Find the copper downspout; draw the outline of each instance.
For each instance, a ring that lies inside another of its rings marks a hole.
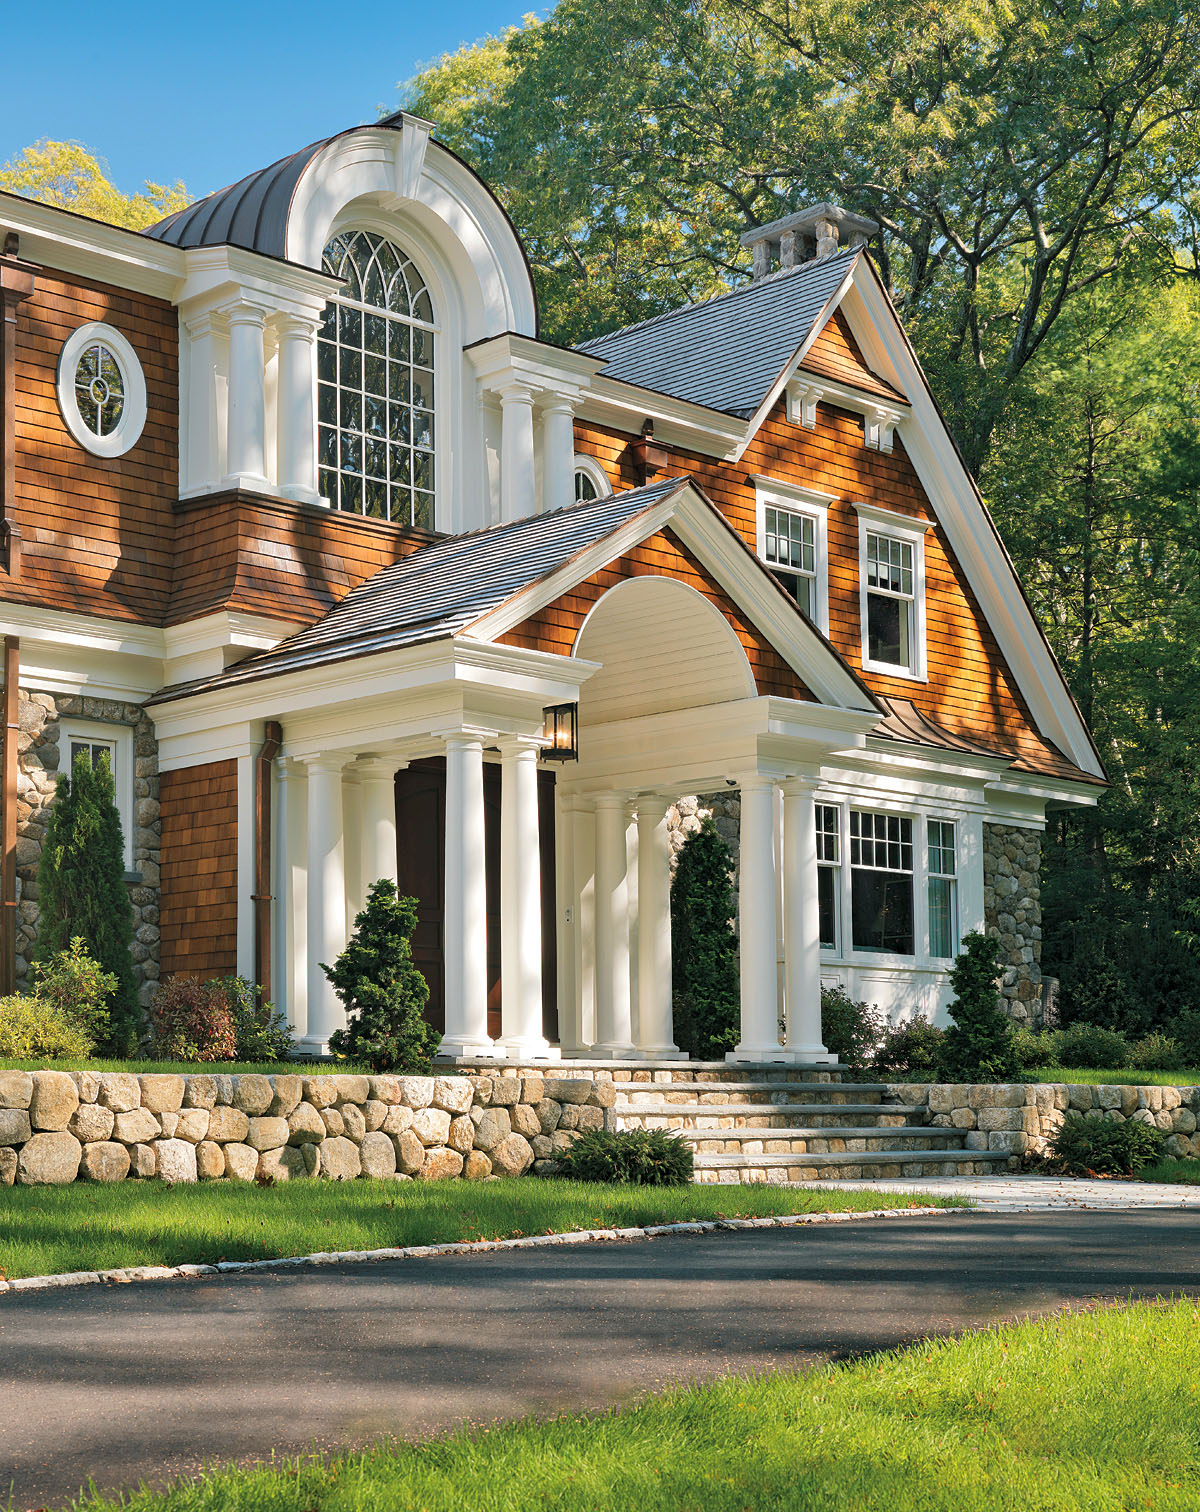
[[[282,730],[279,722],[269,721],[264,726],[264,741],[255,760],[255,891],[253,895],[255,926],[255,980],[261,989],[264,1000],[271,999],[271,904],[273,900],[271,889],[272,775],[273,763],[281,747]]]
[[[4,653],[3,729],[0,758],[3,780],[0,828],[2,839],[0,846],[0,994],[9,995],[16,991],[17,878],[16,861],[17,826],[19,700],[19,637],[4,636]]]

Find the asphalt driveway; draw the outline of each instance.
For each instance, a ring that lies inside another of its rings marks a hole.
[[[107,1490],[187,1474],[206,1462],[345,1445],[386,1433],[410,1438],[463,1423],[605,1405],[681,1380],[811,1364],[1091,1300],[1200,1292],[1200,1212],[1143,1210],[1134,1212],[1053,1212],[867,1222],[520,1251],[165,1282],[12,1293],[0,1298],[0,1485],[18,1509],[64,1505],[90,1477]]]

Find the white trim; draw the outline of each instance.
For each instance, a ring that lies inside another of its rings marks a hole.
[[[88,322],[74,330],[62,347],[57,368],[56,385],[59,408],[67,429],[80,446],[97,456],[111,458],[122,456],[136,445],[142,434],[147,418],[147,393],[144,373],[135,349],[126,337],[107,323]],[[99,435],[88,427],[79,408],[75,388],[76,369],[84,350],[94,342],[110,350],[121,372],[124,392],[122,410],[115,429],[106,435]]]
[[[595,458],[575,452],[573,459],[573,472],[572,481],[574,485],[574,475],[583,472],[590,480],[597,491],[597,498],[610,497],[613,491],[611,482],[601,465]]]
[[[835,496],[753,474],[756,498],[756,543],[758,554],[770,571],[775,567],[766,560],[766,509],[770,507],[801,515],[813,521],[815,526],[815,569],[812,579],[814,586],[814,621],[823,634],[829,635],[829,596],[828,509]]]
[[[73,764],[70,747],[73,740],[108,745],[113,749],[112,765],[115,803],[121,820],[124,864],[127,873],[134,869],[134,833],[136,814],[134,744],[134,732],[132,726],[98,721],[81,716],[72,715],[59,721],[60,776],[71,776]]]
[[[788,421],[809,429],[816,428],[816,406],[820,403],[860,414],[863,420],[864,447],[888,454],[892,453],[895,431],[909,413],[907,401],[902,399],[890,400],[854,386],[798,369],[786,386],[786,408]]]
[[[911,521],[907,517],[868,507],[855,505],[859,518],[859,594],[862,670],[913,681],[926,681],[926,602],[924,548],[924,534],[929,527],[927,522]],[[913,558],[912,626],[912,659],[908,668],[873,660],[869,655],[867,545],[868,533],[896,539],[911,547]]]

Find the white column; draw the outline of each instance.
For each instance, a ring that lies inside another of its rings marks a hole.
[[[307,1034],[307,992],[308,988],[307,937],[307,772],[303,763],[286,759],[278,764],[283,812],[281,816],[283,840],[284,953],[281,962],[281,978],[286,984],[286,1013],[294,1034],[302,1040]]]
[[[487,1032],[487,955],[485,841],[482,742],[476,735],[452,734],[446,737],[446,788],[444,942],[445,992],[445,1029],[440,1053],[450,1056],[472,1056],[493,1053],[493,1044]]]
[[[629,957],[626,828],[626,800],[622,794],[599,794],[596,799],[595,922],[595,1012],[597,1043],[592,1047],[596,1056],[621,1059],[635,1054],[632,1042]]]
[[[396,771],[408,764],[393,758],[381,757],[358,761],[361,796],[362,842],[361,846],[362,890],[364,900],[372,883],[384,878],[396,883],[398,871],[395,778]]]
[[[256,963],[256,921],[254,895],[257,891],[255,790],[256,772],[255,749],[253,745],[237,756],[237,920],[235,968],[237,975],[248,981],[254,982]]]
[[[822,1042],[818,878],[814,796],[816,784],[795,779],[783,787],[783,900],[785,957],[786,1048],[789,1059],[809,1064],[831,1064],[834,1060]]]
[[[778,1060],[783,1058],[778,1040],[774,850],[774,810],[773,785],[768,778],[753,777],[741,783],[741,818],[739,870],[741,1041],[727,1059],[745,1061]]]
[[[342,792],[342,770],[349,757],[341,753],[308,759],[307,830],[308,873],[307,884],[307,1031],[301,1046],[310,1053],[326,1053],[330,1034],[346,1022],[342,1007],[320,964],[333,965],[347,941]]]
[[[501,944],[502,1034],[499,1045],[511,1059],[557,1058],[542,1031],[543,982],[542,977],[542,949],[541,854],[538,800],[538,745],[517,739],[502,741],[501,872]]]
[[[311,318],[285,314],[277,323],[278,336],[277,447],[279,489],[284,496],[301,502],[316,503],[320,501],[317,483],[315,443],[316,439],[314,402],[315,376],[316,325]]]
[[[183,496],[214,487],[219,476],[217,398],[218,345],[221,332],[220,317],[212,310],[186,320],[188,376],[188,389],[185,446],[181,460],[181,479]]]
[[[525,517],[534,512],[535,488],[534,459],[534,415],[532,390],[525,385],[511,384],[500,390],[502,421],[501,448],[501,521],[507,521]]]
[[[564,507],[574,502],[574,445],[573,410],[569,401],[554,398],[544,408],[543,508],[548,511]]]
[[[343,771],[342,798],[343,832],[343,863],[345,887],[345,910],[347,939],[354,932],[356,918],[365,903],[362,856],[363,834],[362,794],[356,764],[351,763]]]
[[[683,1058],[673,1039],[669,829],[664,799],[655,797],[639,799],[637,814],[638,836],[638,976],[639,992],[638,1051],[644,1055],[663,1058]]]
[[[265,421],[266,417],[264,339],[266,312],[258,306],[245,302],[238,302],[226,310],[229,326],[229,343],[227,473],[224,484],[229,487],[245,486],[258,489],[265,487]]]

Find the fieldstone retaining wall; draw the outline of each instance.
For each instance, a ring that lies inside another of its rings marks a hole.
[[[924,1106],[930,1126],[964,1131],[967,1150],[1004,1151],[1014,1157],[1045,1154],[1068,1108],[1091,1118],[1121,1121],[1128,1119],[1149,1123],[1167,1134],[1166,1153],[1177,1157],[1200,1156],[1200,1087],[1057,1084],[891,1084],[887,1090],[887,1101]]]
[[[158,748],[152,721],[140,705],[120,701],[21,689],[19,695],[17,842],[18,912],[16,947],[16,977],[20,984],[29,985],[29,965],[36,942],[39,913],[37,874],[59,773],[68,774],[69,759],[60,733],[63,720],[126,726],[132,731],[133,770],[133,872],[128,883],[133,912],[132,960],[142,1006],[151,1003],[159,978],[159,895],[160,841]],[[118,781],[128,782],[129,772],[117,772]]]
[[[605,1127],[616,1096],[611,1083],[536,1074],[447,1076],[157,1074],[42,1070],[0,1072],[0,1185],[66,1184],[78,1179],[105,1182],[151,1177],[176,1182],[219,1179],[281,1181],[310,1175],[341,1181],[359,1176],[424,1180],[553,1174],[559,1157],[582,1129]]]
[[[1042,938],[1042,911],[1040,893],[1040,875],[1042,832],[1031,828],[984,823],[983,828],[984,911],[986,933],[999,941],[1002,970],[1001,992],[1004,1005],[1013,1021],[1038,1027],[1043,1019],[1041,954]]]

